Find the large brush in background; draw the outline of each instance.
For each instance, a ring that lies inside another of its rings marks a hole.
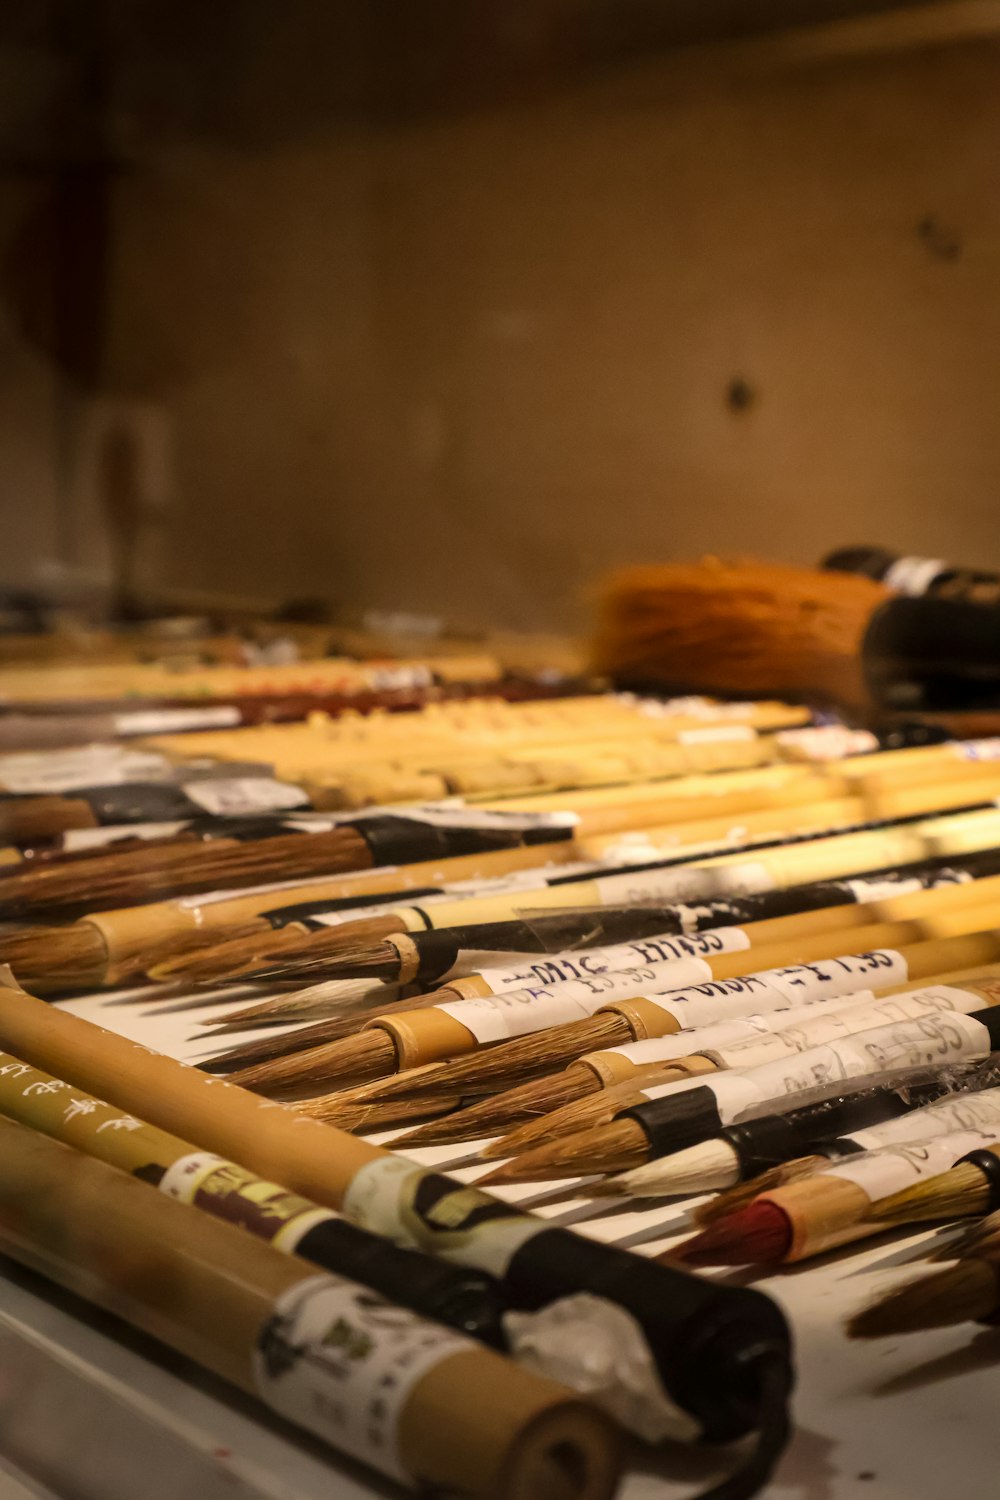
[[[893,591],[891,568],[883,581],[854,572],[800,568],[754,561],[730,563],[711,558],[695,563],[622,569],[604,583],[593,650],[594,666],[621,684],[679,691],[694,688],[737,696],[777,694],[793,699],[837,704],[864,715],[883,710],[951,714],[1000,712],[1000,608],[975,580],[967,589],[949,592],[942,587],[918,597]],[[941,566],[940,579],[958,574]]]
[[[856,707],[867,706],[868,698],[860,665],[861,644],[873,614],[892,596],[887,587],[870,579],[761,562],[728,563],[712,558],[695,563],[627,568],[612,574],[603,585],[593,652],[595,667],[620,683],[684,690],[691,687],[739,696],[778,689],[791,698],[831,701]]]

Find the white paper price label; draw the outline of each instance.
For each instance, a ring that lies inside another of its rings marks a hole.
[[[182,790],[190,800],[210,814],[218,816],[244,816],[262,812],[280,811],[309,805],[309,798],[300,787],[263,777],[242,777],[238,778],[208,778],[183,784]]]
[[[254,1352],[254,1372],[258,1393],[271,1409],[397,1481],[413,1484],[413,1477],[402,1466],[398,1444],[398,1424],[414,1386],[430,1369],[458,1353],[477,1347],[470,1340],[386,1302],[365,1288],[322,1275],[298,1283],[280,1295]]]
[[[824,1175],[843,1179],[860,1187],[873,1202],[899,1192],[915,1183],[947,1171],[969,1152],[994,1145],[1000,1137],[1000,1124],[952,1132],[931,1138],[902,1142],[847,1161],[825,1171]]]
[[[691,957],[708,958],[716,954],[746,950],[750,940],[742,929],[731,928],[689,936],[678,935],[546,956],[536,955],[511,966],[492,965],[480,972],[495,994],[519,986],[549,986],[567,980],[582,979],[641,966],[664,964]]]
[[[863,1151],[874,1150],[899,1143],[962,1130],[991,1129],[1000,1125],[1000,1087],[970,1094],[957,1094],[869,1128],[850,1133],[847,1139]]]
[[[584,1019],[612,1001],[644,996],[657,984],[669,982],[673,978],[689,981],[711,973],[706,962],[697,958],[685,958],[658,965],[652,965],[575,980],[565,980],[548,987],[527,987],[477,999],[443,1003],[435,1007],[461,1023],[481,1043],[497,1041]]]

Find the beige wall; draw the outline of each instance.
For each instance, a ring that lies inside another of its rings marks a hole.
[[[573,622],[588,582],[611,562],[748,550],[808,561],[838,542],[865,540],[1000,566],[1000,47],[981,44],[805,67],[724,84],[665,64],[661,82],[644,67],[641,89],[575,88],[550,99],[427,124],[328,127],[253,150],[207,144],[165,147],[119,190],[115,335],[123,399],[143,398],[138,420],[155,426],[149,484],[162,508],[146,539],[147,581],[250,595],[328,593],[351,603],[445,612],[469,623],[535,626]],[[756,393],[748,409],[732,411],[726,390],[738,376]]]

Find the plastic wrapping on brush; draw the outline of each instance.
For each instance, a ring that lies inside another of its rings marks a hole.
[[[717,1138],[732,1146],[739,1156],[741,1178],[745,1180],[805,1154],[837,1157],[862,1149],[848,1140],[851,1132],[893,1119],[953,1094],[975,1093],[1000,1083],[1000,1060],[985,1063],[953,1064],[932,1078],[901,1082],[895,1076],[889,1084],[878,1084],[802,1106],[786,1115],[755,1115],[722,1128]]]
[[[637,1127],[644,1137],[650,1159],[670,1155],[718,1137],[725,1126],[751,1121],[762,1116],[783,1115],[825,1101],[841,1101],[869,1088],[913,1083],[914,1068],[908,1067],[858,1074],[852,1089],[851,1080],[838,1077],[813,1089],[767,1095],[741,1107],[720,1104],[711,1080],[689,1080],[656,1097],[622,1110],[615,1120]],[[962,1061],[958,1056],[950,1064],[919,1064],[916,1076],[923,1072],[929,1083],[954,1076],[949,1071]],[[972,1018],[980,1022],[984,1030],[1000,1035],[1000,1015],[980,1012]],[[738,1070],[715,1076],[739,1084]],[[852,1039],[865,1041],[863,1031]]]

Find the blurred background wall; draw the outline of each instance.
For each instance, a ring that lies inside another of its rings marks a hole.
[[[0,257],[0,485],[4,499],[3,581],[108,580],[128,542],[138,580],[150,587],[267,600],[295,594],[446,615],[468,625],[572,625],[594,575],[610,563],[724,550],[810,561],[835,543],[869,541],[996,566],[1000,479],[1000,4],[979,0],[899,8],[886,3],[655,3],[651,0],[498,0],[491,4],[187,3],[17,3],[0,19]]]

